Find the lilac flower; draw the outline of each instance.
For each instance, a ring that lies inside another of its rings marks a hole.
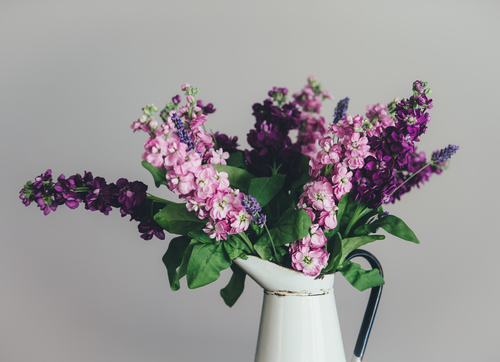
[[[452,155],[456,153],[460,146],[452,145],[451,144],[446,147],[442,149],[439,151],[435,151],[432,155],[431,159],[432,163],[439,166],[444,164]]]
[[[339,101],[334,111],[334,119],[332,123],[337,124],[339,120],[343,118],[346,114],[348,108],[348,104],[350,100],[348,97],[345,98]]]

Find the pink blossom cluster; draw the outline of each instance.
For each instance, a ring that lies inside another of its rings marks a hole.
[[[327,264],[328,254],[325,248],[326,238],[324,243],[310,242],[313,231],[316,238],[324,237],[322,229],[327,230],[334,229],[337,225],[337,206],[342,196],[350,192],[352,188],[353,171],[363,168],[365,158],[371,155],[367,136],[380,134],[382,129],[394,124],[387,112],[387,106],[380,104],[376,105],[367,107],[368,112],[367,119],[360,115],[346,115],[336,124],[331,124],[326,135],[319,140],[320,149],[310,160],[310,166],[309,173],[312,178],[304,187],[304,191],[300,197],[298,207],[307,211],[313,223],[310,235],[290,245],[289,252],[292,258],[292,265],[295,270],[302,270],[309,275],[318,274]]]
[[[387,104],[379,103],[374,105],[367,105],[366,110],[366,116],[369,122],[365,123],[364,128],[368,137],[376,136],[379,137],[384,129],[390,126],[394,126],[395,124],[394,120],[388,113],[388,109]]]
[[[204,232],[216,240],[226,240],[228,235],[240,233],[247,229],[252,218],[241,203],[241,199],[244,195],[237,190],[230,187],[227,172],[217,172],[211,164],[218,164],[225,165],[229,154],[221,149],[215,151],[212,137],[204,131],[203,126],[206,120],[201,108],[196,105],[196,100],[192,94],[187,93],[187,105],[180,107],[178,111],[172,109],[161,126],[154,128],[155,124],[152,120],[145,122],[143,116],[131,126],[135,130],[142,129],[150,134],[150,139],[145,142],[145,151],[142,158],[156,167],[167,170],[166,179],[168,188],[185,200],[187,209],[194,212],[201,219],[208,219]],[[183,90],[191,89],[189,85],[184,85]]]
[[[327,241],[323,231],[318,224],[312,224],[310,230],[309,235],[300,240],[290,244],[289,249],[292,261],[292,265],[295,270],[301,271],[306,275],[311,276],[315,276],[319,275],[321,271],[328,263],[329,254],[324,247]]]
[[[308,78],[308,84],[299,92],[294,94],[293,96],[296,102],[302,109],[300,120],[300,127],[297,142],[302,148],[302,154],[308,157],[313,157],[317,151],[317,142],[322,138],[326,131],[325,120],[320,114],[321,113],[322,103],[325,99],[334,99],[327,91],[321,89],[320,85],[317,81],[316,78],[312,76]]]

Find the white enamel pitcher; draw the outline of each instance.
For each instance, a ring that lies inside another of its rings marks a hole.
[[[264,289],[264,296],[256,354],[254,362],[346,362],[342,339],[333,290],[334,280],[334,274],[321,275],[315,278],[307,276],[302,273],[259,258],[254,256],[248,256],[247,261],[239,258],[233,261]],[[354,352],[352,362],[358,362],[362,360],[382,291],[382,287],[376,287],[371,290],[370,297]],[[370,264],[372,268],[376,268],[383,273],[379,262],[372,254],[364,250],[357,249],[347,256],[347,260],[357,257],[364,257]]]

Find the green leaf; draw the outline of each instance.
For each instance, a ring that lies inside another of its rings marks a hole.
[[[228,166],[231,166],[246,170],[247,168],[245,161],[243,152],[239,151],[230,155],[228,159],[226,161]]]
[[[327,248],[330,255],[328,264],[326,268],[321,273],[337,272],[336,271],[342,259],[342,238],[340,234],[336,233],[332,239],[328,241]]]
[[[256,178],[251,179],[248,194],[256,198],[259,203],[261,207],[263,207],[268,204],[283,186],[285,178],[285,174],[277,174],[270,177],[266,177]]]
[[[166,178],[167,169],[161,169],[152,165],[148,162],[146,161],[142,161],[141,163],[143,167],[149,171],[153,177],[156,187],[160,187],[160,185],[167,185]]]
[[[201,229],[197,229],[199,230],[193,230],[188,232],[188,235],[192,238],[197,240],[201,243],[208,244],[218,244],[219,242],[214,239],[210,238],[208,234],[207,234]]]
[[[186,208],[185,204],[170,203],[164,207],[154,216],[154,220],[169,233],[181,235],[187,235],[191,231],[202,228],[207,223],[204,221],[199,219],[194,212],[189,212]]]
[[[310,179],[311,178],[308,173],[309,167],[309,162],[310,160],[308,156],[302,155],[300,163],[299,170],[302,170],[301,174],[302,174],[301,178],[293,183],[291,187],[290,188],[292,194],[296,188],[301,187],[307,183]]]
[[[342,239],[342,253],[343,257],[340,263],[342,263],[346,256],[351,252],[366,244],[370,243],[376,240],[381,240],[385,239],[385,235],[371,235],[367,236],[362,236],[347,238]]]
[[[231,261],[226,254],[221,242],[217,245],[211,244],[195,244],[187,267],[187,281],[189,289],[193,289],[204,286],[213,282],[219,278],[221,271],[226,269],[231,265]]]
[[[308,235],[311,225],[311,219],[305,210],[301,209],[297,210],[287,209],[279,219],[274,228],[270,229],[270,233],[272,237],[275,246],[280,246],[286,244],[291,243]],[[256,245],[264,245],[270,247],[272,247],[271,241],[268,234],[264,233],[261,238],[257,241]]]
[[[368,224],[374,227],[380,227],[389,233],[400,238],[404,240],[410,241],[418,244],[420,243],[418,239],[411,229],[406,225],[404,221],[397,217],[393,215],[389,215],[377,220],[371,224]]]
[[[185,274],[180,276],[177,269],[181,266],[184,256],[185,252],[189,245],[191,241],[188,237],[184,236],[180,236],[171,240],[169,244],[168,248],[162,259],[166,267],[171,289],[175,291],[180,289],[180,285],[179,281]]]
[[[243,193],[247,193],[250,185],[250,181],[254,176],[249,173],[245,170],[236,167],[225,165],[217,165],[213,164],[214,169],[219,172],[225,172],[228,174],[228,178],[230,182],[231,187],[238,189]]]
[[[234,260],[238,257],[246,255],[252,253],[248,246],[239,236],[235,235],[229,235],[227,239],[223,244],[226,251],[228,255],[230,260]]]
[[[385,283],[383,278],[380,274],[379,269],[373,269],[369,271],[363,270],[359,264],[348,261],[344,261],[338,269],[342,274],[349,282],[352,285],[357,289],[361,291],[374,287],[382,285]]]
[[[337,213],[337,218],[339,230],[343,233],[345,229],[350,222],[353,216],[357,206],[356,202],[350,197],[350,194],[346,194],[342,196],[342,197],[339,203]]]
[[[261,259],[266,260],[272,260],[273,256],[273,254],[270,246],[265,245],[255,244],[254,247],[255,250]]]
[[[262,235],[254,246],[255,250],[262,259],[271,261],[274,255],[273,244],[277,251],[280,246],[291,243],[308,235],[311,225],[311,220],[306,211],[302,209],[298,210],[291,209],[287,209],[276,223],[274,228],[270,229],[269,233],[263,233]],[[271,233],[272,241],[269,236]],[[279,255],[278,258],[282,258]]]
[[[242,293],[244,289],[244,285],[246,276],[246,273],[240,268],[236,264],[232,264],[231,267],[233,273],[229,282],[222,290],[221,288],[220,294],[227,306],[232,307],[238,299]]]

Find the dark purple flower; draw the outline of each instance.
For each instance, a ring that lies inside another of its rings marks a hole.
[[[69,208],[74,209],[78,207],[82,200],[79,194],[75,191],[76,189],[75,179],[73,178],[66,179],[63,173],[58,178],[58,182],[54,186],[54,198],[58,205],[66,204]]]
[[[216,110],[213,105],[212,103],[209,103],[205,106],[203,101],[201,100],[197,100],[197,106],[201,108],[202,109],[202,113],[206,115],[214,113]]]
[[[141,238],[145,240],[151,240],[153,236],[155,236],[159,239],[164,240],[165,236],[164,232],[162,227],[153,220],[149,220],[147,221],[139,222],[138,229],[141,234]]]
[[[112,209],[113,197],[117,194],[118,190],[115,184],[107,184],[104,178],[100,177],[95,177],[91,182],[87,183],[89,190],[86,196],[86,209],[93,211],[97,210],[101,212],[107,216]]]
[[[216,141],[218,147],[221,148],[231,154],[238,151],[238,146],[239,146],[237,142],[239,137],[235,136],[231,138],[224,134],[217,132],[215,132],[214,137]]]

